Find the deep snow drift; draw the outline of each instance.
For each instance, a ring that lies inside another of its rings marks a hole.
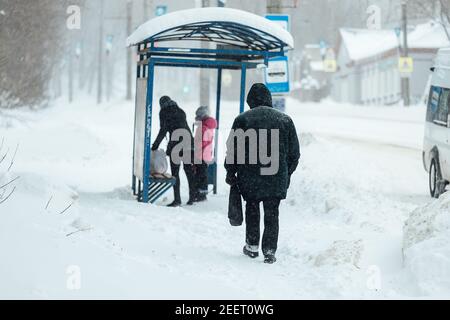
[[[450,297],[450,284],[442,282],[438,291],[428,290],[444,274],[438,273],[432,279],[424,277],[402,260],[403,224],[413,210],[432,201],[427,194],[427,177],[421,162],[424,109],[420,107],[405,109],[398,107],[357,107],[330,103],[302,105],[289,99],[287,111],[293,118],[301,137],[302,156],[299,168],[293,177],[288,199],[281,205],[278,262],[274,265],[264,265],[261,259],[251,260],[241,254],[245,229],[229,227],[226,214],[228,188],[220,178],[219,195],[210,195],[208,202],[189,207],[171,209],[161,206],[171,201],[171,191],[156,205],[136,203],[130,193],[133,122],[133,107],[132,103],[118,102],[98,106],[89,99],[69,106],[61,100],[54,107],[41,111],[9,111],[0,113],[0,138],[5,137],[1,154],[11,150],[0,167],[0,173],[8,167],[17,144],[19,148],[11,170],[0,178],[0,185],[12,178],[19,177],[10,187],[17,187],[11,197],[0,206],[0,298],[266,298],[403,298],[427,296]],[[225,102],[221,121],[222,129],[226,132],[238,110],[238,103]],[[192,120],[196,106],[180,104]],[[417,263],[431,263],[426,256],[416,253]],[[218,177],[224,177],[222,165]],[[182,189],[187,185],[183,176]],[[159,125],[155,120],[154,133]]]
[[[440,199],[417,209],[413,212],[407,221],[404,228],[404,246],[405,264],[408,269],[414,276],[414,280],[417,284],[424,295],[429,295],[438,294],[448,297],[448,290],[450,283],[450,194],[444,194]]]

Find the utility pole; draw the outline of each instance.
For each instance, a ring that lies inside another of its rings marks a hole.
[[[74,63],[73,58],[74,53],[73,46],[73,39],[74,38],[70,39],[69,49],[68,58],[68,71],[69,75],[68,84],[68,97],[69,103],[72,103],[73,101],[73,80],[74,76],[73,63]]]
[[[203,106],[209,106],[210,98],[210,74],[208,69],[202,68],[200,70],[200,105]],[[210,5],[210,1],[208,0],[202,0],[202,7],[209,7]],[[201,44],[201,48],[204,49],[209,49],[209,43],[207,42],[202,42]]]
[[[283,8],[282,4],[282,0],[267,0],[267,5],[266,9],[267,13],[272,14],[281,14]],[[282,95],[274,95],[273,93],[272,97],[273,107],[284,111],[285,107],[286,101],[285,97]]]
[[[153,0],[143,0],[143,10],[144,22],[147,22],[150,18],[150,11],[153,10]]]
[[[113,35],[109,35],[105,38],[107,39],[106,46],[106,55],[104,56],[106,64],[106,98],[109,103],[112,94],[113,72],[114,64],[111,56],[111,52],[113,47]]]
[[[80,36],[80,38],[76,48],[76,55],[78,62],[78,89],[81,91],[84,87],[86,81],[86,77],[85,67],[84,62],[85,64],[85,53],[81,50],[85,49],[83,47],[83,43]]]
[[[131,101],[132,97],[131,87],[132,85],[132,49],[130,48],[126,48],[126,99]],[[127,19],[126,27],[127,29],[127,36],[131,35],[132,29],[132,1],[128,0],[126,5]]]
[[[279,14],[282,13],[282,0],[267,0],[267,13]]]
[[[409,54],[408,49],[408,45],[407,14],[407,5],[405,1],[403,1],[401,5],[402,11],[402,18],[403,40],[403,48],[402,53],[403,57],[407,58]],[[407,107],[410,105],[410,88],[409,79],[407,76],[403,76],[401,80],[402,95],[404,103],[404,106]]]
[[[103,14],[104,8],[104,0],[101,0],[100,5],[100,20],[98,46],[98,73],[97,94],[97,103],[100,104],[102,103],[102,72],[103,74],[102,68],[103,70],[102,66],[103,60],[102,62],[103,52],[103,36],[104,12]]]
[[[148,4],[147,0],[143,0],[143,15],[144,21],[145,23],[148,19]]]

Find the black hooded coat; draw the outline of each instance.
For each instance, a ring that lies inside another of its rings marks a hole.
[[[169,141],[166,152],[167,155],[170,155],[171,151],[174,146],[183,141],[173,141],[171,140],[173,132],[178,129],[185,129],[190,135],[190,141],[189,142],[193,149],[193,142],[194,144],[192,133],[187,123],[186,116],[185,112],[178,106],[176,102],[172,100],[169,97],[165,96],[160,99],[160,103],[161,109],[159,114],[160,122],[160,129],[158,134],[152,146],[152,150],[158,149],[160,144],[168,132],[169,134]]]
[[[239,115],[233,123],[232,130],[242,129],[245,132],[250,129],[254,129],[257,133],[257,137],[258,141],[257,146],[258,154],[256,163],[251,164],[249,160],[249,154],[250,150],[248,140],[245,144],[245,149],[239,148],[237,138],[227,140],[227,158],[225,164],[228,182],[235,180],[243,197],[246,201],[250,200],[254,200],[258,201],[275,198],[280,199],[285,199],[290,182],[290,177],[297,167],[300,157],[300,148],[298,139],[296,129],[292,120],[289,116],[279,111],[272,108],[272,102],[271,93],[264,84],[254,84],[247,97],[247,102],[251,109]],[[263,164],[259,156],[260,146],[260,133],[259,129],[267,129],[267,147],[269,158],[272,154],[271,145],[271,129],[278,129],[279,135],[278,145],[279,149],[279,155],[277,159],[272,157],[272,161],[278,161],[278,169],[274,174],[264,175],[261,172],[261,168],[267,168],[274,164]],[[237,152],[245,152],[245,164],[238,164],[236,156]],[[230,161],[231,157],[229,152],[234,152],[234,160],[232,164]]]

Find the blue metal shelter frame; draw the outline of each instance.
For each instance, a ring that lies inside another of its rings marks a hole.
[[[144,78],[147,82],[145,118],[145,127],[143,167],[142,181],[136,177],[133,167],[132,185],[133,193],[137,196],[139,201],[153,203],[174,185],[176,179],[170,178],[156,178],[150,175],[151,147],[151,131],[153,104],[153,90],[156,67],[180,67],[217,69],[216,118],[218,125],[215,135],[214,163],[209,166],[208,180],[209,184],[213,184],[213,191],[217,194],[217,153],[218,141],[217,136],[220,125],[220,111],[222,70],[241,70],[240,89],[240,103],[239,112],[243,113],[245,104],[246,70],[256,68],[263,63],[267,66],[270,58],[284,56],[287,44],[270,34],[245,25],[228,22],[211,21],[180,26],[163,31],[137,44],[137,51],[139,58],[137,65],[137,79]],[[168,41],[185,41],[192,40],[213,42],[217,44],[217,49],[164,47],[156,46],[156,43]],[[133,149],[133,166],[135,165]]]

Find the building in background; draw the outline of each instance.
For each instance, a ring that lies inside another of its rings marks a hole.
[[[402,35],[393,29],[379,30],[341,28],[336,49],[338,69],[332,78],[331,89],[331,97],[338,102],[347,102],[356,104],[375,105],[386,105],[398,103],[401,99],[401,92],[399,66],[400,46]],[[411,103],[417,103],[423,96],[429,77],[429,70],[432,65],[433,60],[439,48],[450,46],[450,44],[444,29],[440,23],[430,22],[409,28],[408,37],[409,56],[413,58],[413,71],[410,76]]]
[[[292,95],[302,101],[311,101],[318,102],[329,95],[329,87],[330,73],[326,72],[324,65],[324,56],[320,44],[306,44],[302,52],[299,70],[300,77],[298,85],[294,87]]]

